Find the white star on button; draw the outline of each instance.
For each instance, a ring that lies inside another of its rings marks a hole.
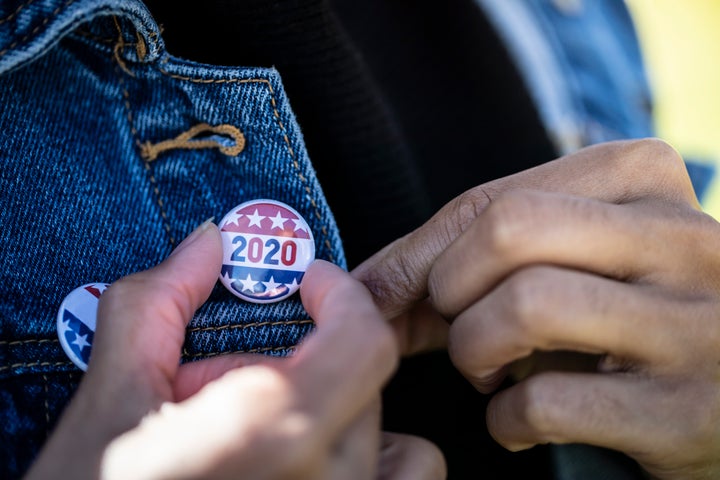
[[[236,212],[230,212],[232,213],[228,214],[227,221],[228,224],[238,224],[239,219],[243,217],[244,215],[240,213]]]
[[[71,343],[78,346],[81,351],[85,346],[89,347],[91,344],[87,342],[87,334],[83,335],[80,335],[76,333],[76,339]]]
[[[243,286],[243,291],[247,290],[253,292],[255,286],[260,282],[253,281],[250,274],[248,274],[246,278],[244,280],[242,279],[238,280],[241,282]]]
[[[305,223],[304,219],[300,218],[301,219],[292,219],[295,224],[294,232],[295,231],[308,231],[306,221]]]
[[[283,284],[277,283],[275,282],[273,277],[271,276],[269,281],[267,282],[262,282],[266,289],[266,291],[271,291],[276,289]]]
[[[257,303],[270,303],[282,301],[297,292],[306,270],[315,257],[315,241],[310,227],[300,213],[290,206],[279,201],[267,199],[258,199],[243,203],[230,210],[228,214],[218,223],[223,243],[223,262],[219,277],[221,282],[234,295],[246,301]],[[236,220],[244,215],[242,222]]]
[[[254,212],[252,215],[248,215],[248,218],[250,221],[248,226],[252,227],[253,226],[257,226],[262,228],[262,222],[266,217],[258,214],[258,210],[256,208]]]
[[[272,220],[272,225],[271,229],[279,228],[279,229],[283,230],[284,228],[284,224],[288,219],[282,217],[280,211],[278,211],[276,216],[274,217],[270,217],[271,222]]]

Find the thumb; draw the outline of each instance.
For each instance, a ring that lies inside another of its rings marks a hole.
[[[490,198],[481,185],[466,192],[447,204],[426,223],[411,233],[393,242],[358,266],[350,273],[353,277],[365,284],[386,319],[390,320],[402,355],[410,355],[443,347],[447,344],[448,325],[444,318],[427,302],[423,302],[428,296],[428,277],[436,259],[470,224],[490,202]]]
[[[88,377],[112,378],[113,384],[163,397],[155,400],[168,400],[172,398],[172,383],[177,372],[187,324],[195,312],[208,298],[220,272],[222,257],[222,247],[219,230],[208,220],[184,240],[166,260],[154,268],[128,276],[112,284],[102,296],[98,310],[97,328],[92,355],[88,370]]]
[[[445,205],[426,223],[414,231],[390,244],[358,266],[351,273],[353,277],[363,282],[373,295],[376,303],[386,318],[390,319],[406,313],[417,303],[428,296],[428,276],[435,260],[469,225],[490,202],[490,198],[481,186],[466,192]]]
[[[120,434],[136,426],[150,411],[158,409],[163,402],[173,399],[172,381],[177,373],[185,328],[193,313],[208,297],[220,271],[222,259],[222,249],[219,230],[209,221],[199,227],[162,263],[155,268],[126,277],[112,284],[101,297],[91,359],[80,387],[27,478],[56,478],[61,471],[66,478],[97,478],[105,447]],[[82,452],[84,461],[78,461],[77,452]]]

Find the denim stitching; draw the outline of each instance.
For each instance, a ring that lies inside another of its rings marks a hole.
[[[164,228],[168,235],[171,246],[175,248],[176,242],[172,234],[167,215],[165,211],[164,204],[150,163],[140,156],[150,180],[157,204],[159,206]],[[138,138],[138,133],[134,125],[134,121],[128,93],[124,80],[121,73],[117,72],[119,82],[122,90],[122,94],[124,98],[124,105],[126,110],[127,116],[134,142],[138,149],[142,152],[142,145]]]
[[[55,367],[68,366],[73,365],[72,362],[39,362],[31,362],[17,363],[9,365],[4,366],[0,366],[0,372],[17,368],[21,368],[40,367]]]
[[[136,76],[127,66],[124,60],[121,55],[121,51],[123,50],[126,45],[123,35],[123,33],[118,20],[116,16],[113,16],[112,19],[118,34],[117,40],[113,48],[113,55],[115,60],[120,68],[131,77],[135,77]]]
[[[157,67],[159,72],[171,78],[183,81],[202,84],[243,83],[262,83],[267,87],[270,94],[270,99],[276,121],[281,131],[289,153],[298,176],[304,185],[305,190],[313,207],[316,218],[321,222],[324,222],[320,214],[318,205],[312,197],[312,191],[306,179],[302,174],[299,163],[296,158],[288,136],[287,131],[280,118],[275,97],[275,93],[269,80],[265,79],[205,79],[173,74],[165,70],[161,67]],[[320,226],[324,237],[324,243],[328,250],[329,258],[331,262],[335,261],[332,251],[332,247],[328,238],[328,230],[324,224]],[[167,58],[163,63],[167,63]]]
[[[261,353],[283,351],[287,350],[294,351],[296,347],[295,345],[291,346],[263,347],[253,349],[204,353],[206,352],[190,354],[184,349],[183,356],[187,358],[208,358],[226,354],[255,353]],[[43,367],[63,367],[73,365],[72,362],[66,361],[68,362],[31,362],[15,363],[10,365],[0,366],[0,372],[20,368]]]
[[[146,160],[141,157],[146,171],[149,177],[163,221],[164,228],[168,235],[171,247],[175,247],[176,241],[171,233],[171,229],[160,192],[150,164]],[[135,144],[140,152],[142,151],[142,145],[138,138],[138,133],[134,125],[134,120],[132,110],[130,103],[130,96],[123,77],[121,73],[116,69],[118,79],[122,92],[127,118]],[[113,17],[117,28],[120,29],[117,17]],[[120,30],[119,35],[122,42],[122,33]],[[118,55],[115,55],[117,61]],[[134,75],[130,72],[133,77]]]
[[[307,320],[283,321],[275,321],[257,322],[245,324],[231,325],[226,325],[215,327],[200,327],[187,329],[187,332],[191,333],[200,332],[208,332],[210,331],[215,332],[225,330],[245,329],[255,327],[276,326],[299,325],[306,325],[315,323],[309,319]]]
[[[12,346],[21,345],[29,343],[47,343],[51,342],[56,343],[60,341],[57,339],[29,339],[25,340],[5,341],[0,341],[0,346]]]
[[[235,126],[228,124],[223,124],[212,126],[205,123],[194,125],[194,126],[172,139],[165,140],[155,143],[147,141],[141,145],[141,155],[144,160],[148,162],[155,161],[160,155],[166,151],[177,149],[209,149],[216,148],[222,153],[229,156],[238,156],[244,149],[246,141],[243,133]],[[232,138],[235,143],[231,146],[224,145],[216,140],[207,140],[197,139],[198,135],[212,133]]]
[[[218,352],[205,353],[187,354],[183,355],[187,358],[209,358],[228,354],[255,353],[265,353],[270,352],[283,351],[287,350],[294,351],[296,346],[295,345],[291,346],[263,347],[246,350],[242,350]]]
[[[59,6],[52,12],[50,16],[46,17],[41,24],[37,26],[29,33],[20,39],[15,41],[6,48],[0,52],[0,58],[4,56],[8,52],[18,46],[28,41],[32,37],[38,33],[40,29],[44,27],[52,20],[65,8],[72,4],[76,0],[67,0],[65,3]],[[6,20],[10,18],[11,17],[7,17]]]
[[[46,424],[46,436],[49,436],[50,424],[49,404],[48,402],[49,398],[48,383],[48,379],[46,374],[43,374],[42,376],[44,383],[44,392],[45,396],[44,401],[45,416]]]
[[[137,41],[135,45],[136,49],[136,53],[140,62],[144,62],[147,54],[147,46],[144,40],[139,31],[136,31],[136,35]]]
[[[0,25],[11,20],[13,18],[23,9],[27,7],[35,1],[36,0],[28,0],[28,1],[24,3],[17,7],[15,11],[9,14],[7,17],[0,19]]]

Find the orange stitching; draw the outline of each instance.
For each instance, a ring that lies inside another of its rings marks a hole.
[[[143,62],[147,54],[147,47],[144,40],[139,31],[136,31],[136,36],[137,40],[136,45],[136,52],[140,61]]]
[[[24,43],[32,37],[39,32],[40,29],[44,27],[53,19],[59,14],[62,9],[67,7],[76,0],[67,0],[65,3],[59,6],[52,12],[50,16],[46,17],[41,24],[37,26],[29,33],[20,39],[15,41],[6,48],[0,52],[0,58],[4,56],[7,52]]]
[[[72,362],[33,362],[29,363],[18,363],[12,364],[8,366],[0,366],[0,372],[7,370],[24,367],[28,368],[33,367],[55,367],[68,366],[72,365]]]
[[[117,41],[113,48],[113,55],[117,63],[121,69],[131,77],[135,77],[135,74],[131,71],[130,71],[121,55],[121,51],[126,45],[124,40],[123,33],[120,26],[117,16],[113,16],[112,18],[117,31],[118,35]]]
[[[298,176],[305,185],[306,192],[311,195],[312,191],[307,183],[307,179],[303,176],[297,161],[286,130],[280,118],[275,97],[275,93],[269,80],[265,79],[204,79],[172,74],[160,67],[157,69],[163,74],[171,78],[194,83],[205,84],[240,83],[264,83],[267,87],[270,94],[270,99],[276,121],[283,134],[283,138],[285,142]],[[332,251],[332,247],[328,238],[327,227],[324,225],[320,228],[324,236],[325,244],[328,249],[328,253],[330,261],[335,261]],[[322,222],[322,218],[316,203],[310,195],[310,200],[315,212],[316,217]]]
[[[245,138],[243,134],[237,127],[228,124],[224,124],[213,126],[203,123],[194,126],[179,135],[173,139],[161,141],[155,144],[148,141],[141,145],[141,156],[148,162],[154,161],[163,152],[174,149],[198,149],[217,148],[224,154],[230,156],[237,156],[242,152],[245,146]],[[230,137],[235,141],[234,145],[224,145],[215,140],[195,140],[194,137],[207,132],[225,135]]]
[[[226,330],[245,329],[254,327],[296,325],[302,325],[313,324],[314,322],[308,319],[309,320],[283,321],[269,321],[235,325],[225,325],[217,327],[200,327],[187,329],[187,332],[191,333],[198,332],[219,331]]]
[[[168,236],[171,247],[175,247],[176,241],[171,233],[171,229],[162,198],[155,178],[149,162],[143,159],[144,166],[149,177],[157,203],[160,209],[160,214],[163,219],[164,227]],[[142,145],[138,138],[138,133],[134,125],[132,110],[130,103],[130,96],[121,73],[118,72],[118,78],[122,91],[128,121],[130,125],[131,132],[137,147],[142,153]],[[119,37],[118,44],[114,50],[115,58],[118,63],[119,68],[130,74],[130,76],[135,77],[133,73],[129,71],[122,61],[120,60],[117,48],[123,41],[122,32],[116,16],[113,16],[113,20],[118,31]]]
[[[242,350],[223,352],[199,353],[188,355],[187,354],[187,358],[197,358],[201,357],[205,358],[209,358],[222,355],[236,354],[243,353],[263,353],[267,352],[288,350],[293,351],[295,350],[295,346],[280,346],[278,347],[264,347],[246,350]]]
[[[25,344],[30,343],[37,343],[39,344],[53,342],[51,343],[55,343],[60,341],[57,339],[29,339],[27,340],[5,341],[0,341],[0,346],[13,346]]]
[[[157,203],[160,209],[160,213],[163,219],[164,227],[168,235],[171,246],[175,247],[176,242],[172,234],[167,215],[165,211],[164,204],[151,167],[149,162],[143,159],[144,166],[149,177]],[[142,145],[138,138],[138,133],[134,125],[134,121],[131,106],[129,100],[130,96],[121,73],[118,72],[118,78],[124,99],[124,103],[126,111],[126,115],[134,141],[139,150],[142,152]]]
[[[16,10],[8,15],[7,17],[0,19],[0,25],[11,20],[13,18],[23,9],[27,7],[35,1],[36,0],[29,0],[19,6],[18,6]]]
[[[183,81],[188,81],[193,83],[206,84],[243,83],[265,83],[269,85],[269,81],[266,79],[249,79],[245,78],[219,79],[208,79],[196,78],[174,74],[167,71],[160,67],[157,69],[163,74],[171,78]],[[168,59],[165,59],[163,63],[167,63]]]

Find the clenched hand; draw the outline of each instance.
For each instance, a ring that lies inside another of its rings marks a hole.
[[[493,392],[510,368],[540,352],[574,352],[598,356],[592,370],[540,369],[492,398],[487,415],[489,431],[501,444],[515,451],[537,444],[581,442],[620,450],[635,458],[650,474],[663,479],[707,479],[720,477],[720,224],[701,212],[681,158],[668,145],[656,140],[612,143],[591,147],[542,166],[476,187],[450,202],[422,227],[385,248],[352,272],[369,287],[386,316],[393,319],[401,350],[408,353],[446,345],[456,367],[482,392]]]

